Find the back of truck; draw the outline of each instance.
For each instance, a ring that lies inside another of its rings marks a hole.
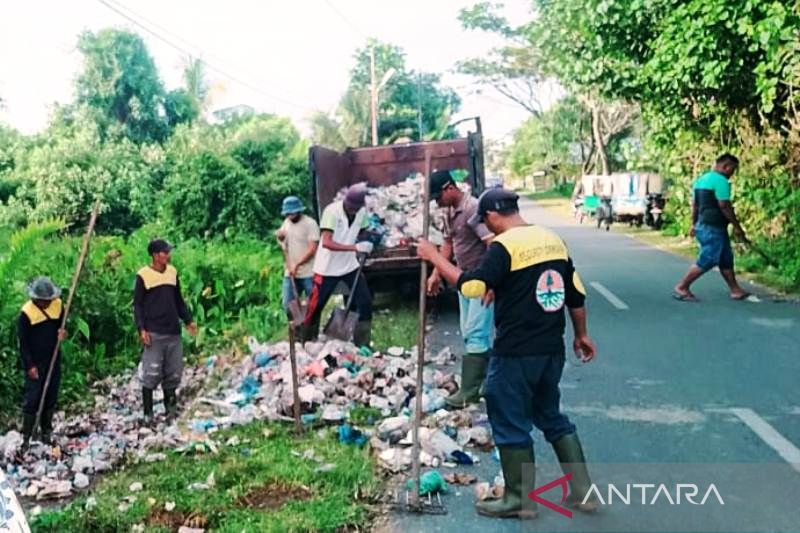
[[[320,146],[311,146],[309,154],[309,163],[311,175],[312,199],[317,216],[333,201],[340,190],[353,184],[365,182],[371,187],[383,187],[397,184],[418,173],[425,173],[425,152],[430,152],[432,170],[461,170],[467,172],[466,180],[473,194],[478,195],[485,187],[482,137],[480,133],[471,133],[466,137],[444,141],[423,142],[352,149],[339,152]],[[420,262],[408,245],[392,248],[377,248],[364,265],[372,289],[377,291],[396,288],[401,279],[411,279],[419,274]]]

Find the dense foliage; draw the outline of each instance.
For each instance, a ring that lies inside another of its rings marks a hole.
[[[514,27],[500,14],[501,5],[483,2],[461,12],[462,26],[493,32],[508,44],[496,50],[494,58],[466,66],[482,66],[471,73],[499,90],[511,83],[553,77],[591,114],[591,148],[595,153],[594,171],[608,172],[621,168],[658,171],[670,182],[668,210],[673,222],[668,231],[689,231],[689,191],[695,176],[709,168],[718,154],[728,151],[738,155],[743,163],[734,180],[735,206],[749,235],[781,265],[772,272],[784,286],[800,286],[800,115],[797,110],[800,69],[800,2],[737,0],[531,0],[534,15],[528,23]],[[586,143],[586,132],[562,116],[566,101],[543,113],[538,112],[516,133],[509,164],[516,173],[554,164],[580,151]],[[751,257],[743,262],[757,271],[768,270],[763,260]]]
[[[98,198],[103,206],[69,324],[70,336],[64,347],[63,399],[70,401],[80,398],[88,381],[137,364],[140,348],[132,319],[132,290],[135,271],[148,262],[146,243],[156,235],[178,243],[173,260],[180,272],[184,294],[197,319],[200,335],[190,343],[195,353],[254,334],[262,338],[273,336],[285,324],[280,307],[281,257],[270,236],[280,220],[280,202],[287,193],[308,197],[307,145],[288,119],[269,115],[238,116],[212,126],[199,118],[207,104],[208,86],[202,78],[202,62],[190,61],[185,74],[186,87],[166,92],[140,36],[114,29],[81,35],[78,47],[84,55],[84,67],[76,82],[76,102],[57,108],[47,129],[29,138],[0,126],[0,270],[0,403],[16,406],[22,382],[14,321],[25,298],[25,284],[35,276],[47,275],[64,288],[70,281],[91,207]]]

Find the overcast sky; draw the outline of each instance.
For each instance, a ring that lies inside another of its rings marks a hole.
[[[187,52],[199,55],[208,63],[241,81],[235,81],[212,70],[207,73],[214,88],[212,110],[244,103],[261,111],[290,116],[303,133],[308,131],[307,117],[314,110],[332,111],[346,87],[355,49],[364,45],[368,35],[400,46],[406,51],[408,68],[444,74],[444,81],[459,92],[464,102],[459,117],[481,115],[487,136],[501,139],[526,117],[525,111],[491,90],[477,95],[470,79],[453,73],[455,61],[484,54],[498,42],[493,36],[462,30],[456,17],[460,8],[474,4],[478,0],[285,0],[243,0],[209,1],[167,0],[108,0]],[[30,134],[45,127],[52,103],[71,101],[73,83],[82,62],[75,45],[79,32],[112,26],[134,30],[144,38],[168,90],[180,85],[185,54],[121,17],[98,0],[4,0],[0,24],[0,97],[5,105],[0,111],[0,120]],[[505,13],[516,23],[528,18],[528,0],[507,0]],[[544,101],[553,95],[543,94]]]

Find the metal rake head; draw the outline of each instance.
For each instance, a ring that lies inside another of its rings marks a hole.
[[[394,491],[394,499],[390,504],[392,508],[398,511],[408,513],[442,515],[447,514],[447,510],[441,500],[439,493],[435,493],[435,499],[430,493],[426,496],[420,496],[415,504],[411,499],[410,491],[406,490],[402,496],[398,491]]]

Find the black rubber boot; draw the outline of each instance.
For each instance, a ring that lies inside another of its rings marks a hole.
[[[354,344],[358,347],[364,346],[369,348],[371,344],[371,321],[369,320],[357,322],[354,332]]]
[[[152,422],[153,416],[153,389],[145,388],[143,386],[142,393],[142,399],[144,419],[145,423],[149,423]]]
[[[41,420],[40,424],[41,430],[41,440],[43,444],[48,445],[52,445],[52,422],[54,413],[53,409],[43,411]]]
[[[533,475],[530,480],[523,480],[523,464],[535,462],[533,447],[520,448],[498,447],[505,484],[504,494],[501,500],[481,501],[476,503],[476,509],[479,514],[496,518],[508,518],[535,519],[538,515],[534,502],[528,503],[524,501],[528,493],[535,488],[535,467],[532,471]]]
[[[177,400],[176,389],[164,389],[164,404],[167,418],[171,420],[177,418],[178,414],[178,407]]]
[[[36,416],[34,415],[23,414],[22,428],[23,442],[21,450],[23,453],[29,449],[30,443],[31,438],[35,427],[36,421]]]
[[[480,392],[485,377],[489,361],[488,353],[482,354],[469,354],[464,356],[462,361],[461,380],[461,386],[459,391],[445,399],[447,405],[454,408],[463,408],[470,404],[479,403],[481,395]]]
[[[570,485],[570,494],[566,502],[570,506],[589,513],[597,510],[599,503],[594,496],[584,502],[592,484],[587,468],[581,444],[576,432],[563,437],[557,441],[551,444],[561,464],[562,470],[565,474],[572,473],[572,478]]]

